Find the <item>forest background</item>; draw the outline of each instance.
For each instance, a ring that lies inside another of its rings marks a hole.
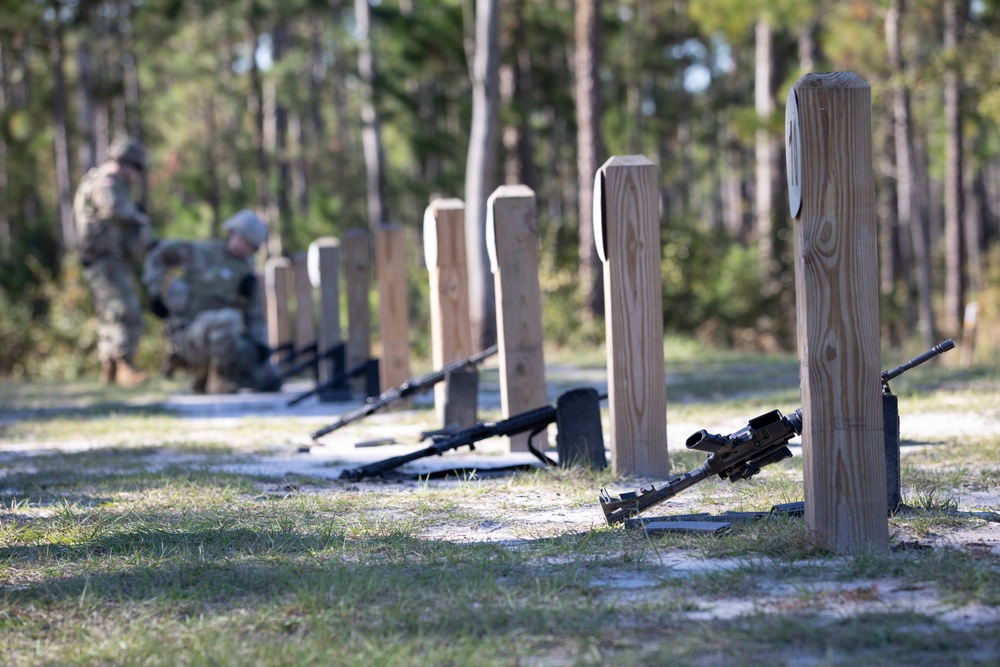
[[[887,344],[926,346],[959,333],[970,303],[979,307],[980,354],[997,353],[1000,287],[1000,3],[988,0],[0,0],[0,377],[70,378],[95,370],[93,309],[73,253],[72,191],[85,171],[104,160],[109,141],[127,133],[144,141],[152,162],[139,192],[160,237],[218,238],[222,220],[242,207],[255,207],[271,221],[270,257],[301,252],[318,236],[340,236],[349,229],[401,223],[410,237],[410,317],[417,353],[428,347],[427,284],[419,239],[423,213],[432,196],[463,197],[472,238],[473,314],[481,343],[493,337],[482,235],[486,197],[501,183],[523,183],[537,192],[546,341],[566,346],[602,341],[603,299],[590,215],[594,171],[611,155],[643,154],[660,169],[664,323],[668,332],[698,337],[709,344],[754,349],[790,349],[794,344],[792,237],[784,177],[783,103],[788,90],[805,72],[855,71],[871,84],[880,248],[881,319]],[[150,357],[158,342],[156,321],[143,347]]]

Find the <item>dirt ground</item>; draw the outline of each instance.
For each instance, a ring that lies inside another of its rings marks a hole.
[[[187,443],[227,441],[229,432],[243,436],[248,418],[261,426],[250,451],[241,453],[232,461],[212,462],[214,469],[246,474],[283,475],[297,492],[325,492],[321,484],[302,484],[300,480],[335,480],[344,467],[413,451],[421,431],[434,426],[427,410],[380,413],[323,439],[319,446],[307,434],[332,420],[340,412],[358,407],[362,403],[319,403],[314,397],[291,409],[285,402],[307,385],[289,386],[282,394],[245,394],[211,397],[177,394],[163,404],[169,412],[189,418],[188,427],[182,434],[144,434],[143,443],[167,445],[182,438]],[[888,577],[847,581],[817,580],[804,589],[802,584],[790,585],[762,574],[759,589],[768,592],[750,597],[735,595],[696,596],[688,616],[693,619],[733,618],[750,613],[784,613],[801,608],[835,618],[878,611],[930,613],[956,629],[1000,628],[1000,608],[979,604],[949,605],[946,593],[933,584],[915,586]],[[422,537],[435,540],[500,543],[514,547],[529,540],[589,532],[605,524],[595,493],[593,503],[573,506],[549,489],[537,488],[509,497],[478,496],[482,515],[497,517],[472,524],[455,521],[430,527]],[[966,434],[1000,434],[1000,423],[995,414],[972,415],[947,411],[907,414],[904,409],[901,428],[902,456],[929,445],[914,444]],[[962,528],[938,532],[928,537],[898,536],[908,548],[955,548],[1000,556],[1000,522],[982,519]],[[33,458],[48,451],[78,451],[109,444],[101,439],[44,441],[0,439],[0,458],[8,472],[31,470]],[[751,561],[744,558],[704,559],[694,552],[653,548],[649,556],[663,577],[682,577],[694,571],[704,572],[744,567]],[[465,450],[448,454],[448,466],[490,467],[518,463],[537,463],[530,454],[509,454],[500,438],[481,443],[473,453]],[[609,572],[589,583],[598,591],[611,591],[639,600],[648,595],[658,595],[656,578]],[[746,424],[745,414],[719,424],[686,423],[683,419],[671,419],[668,412],[668,441],[672,449],[682,448],[687,435],[702,428],[726,434]],[[960,511],[1000,511],[1000,487],[983,490],[954,489]],[[204,456],[165,448],[152,459],[154,465],[205,465]],[[700,511],[696,492],[674,498],[662,513]],[[403,481],[367,481],[361,485],[378,485],[394,493],[411,493],[427,482]],[[442,458],[413,463],[409,470],[426,471],[442,467]],[[840,563],[833,559],[793,565],[834,570]],[[376,447],[355,447],[356,442],[392,438],[398,443]],[[497,392],[487,392],[480,400],[481,407],[495,407],[500,402]],[[569,382],[588,380],[600,388],[602,377],[570,377]],[[17,422],[18,412],[6,412],[3,421]],[[417,407],[428,407],[431,397],[419,397]],[[613,495],[636,487],[623,486],[611,489]],[[766,573],[770,565],[762,561],[760,571]]]

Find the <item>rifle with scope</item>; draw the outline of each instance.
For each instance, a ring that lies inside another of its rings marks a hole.
[[[691,435],[685,443],[686,448],[707,452],[706,460],[699,467],[676,478],[659,487],[652,485],[613,498],[604,487],[600,490],[599,499],[608,524],[613,525],[635,515],[676,495],[682,491],[713,475],[735,482],[742,479],[747,480],[755,475],[764,467],[793,456],[786,443],[803,432],[803,415],[800,407],[788,416],[774,410],[750,420],[747,426],[729,435],[711,434],[703,429]],[[896,368],[881,372],[883,392],[889,393],[888,382],[910,369],[927,361],[955,347],[954,340],[948,339]]]

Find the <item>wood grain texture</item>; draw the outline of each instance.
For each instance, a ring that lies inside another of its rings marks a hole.
[[[348,368],[353,368],[367,360],[371,355],[371,319],[369,297],[371,285],[371,240],[367,230],[354,228],[346,232],[343,241],[343,259],[347,298],[347,312],[348,316],[346,362]],[[352,379],[352,387],[355,393],[363,393],[365,386],[364,378]]]
[[[798,333],[804,418],[803,451],[807,528],[832,549],[841,552],[863,549],[887,550],[886,484],[882,418],[877,239],[872,139],[870,86],[852,73],[806,74],[792,90],[796,98],[801,157],[801,206],[795,232],[795,261]]]
[[[651,161],[641,155],[612,157],[601,167],[600,192],[604,218],[601,227],[606,242],[604,272],[612,464],[616,473],[666,478],[670,472],[666,433],[666,410],[661,283],[661,251],[659,217],[659,170]]]
[[[288,276],[291,264],[287,258],[279,257],[271,257],[265,263],[265,286],[267,311],[268,344],[273,350],[292,341],[291,321],[289,305],[289,280]],[[276,354],[271,361],[277,361],[281,356]]]
[[[300,350],[316,342],[316,331],[314,290],[309,278],[307,257],[307,253],[296,253],[292,258],[293,276],[295,299],[295,326],[294,335],[295,347]]]
[[[318,303],[319,327],[317,342],[318,353],[327,352],[342,341],[341,331],[339,287],[340,253],[340,241],[333,237],[322,237],[313,241],[308,250],[312,256],[310,260],[314,268],[314,279],[318,279],[317,287],[319,295]],[[329,380],[334,376],[333,359],[324,359],[320,361],[318,378],[321,383]]]
[[[469,302],[469,281],[465,231],[465,205],[460,199],[437,199],[430,204],[425,212],[424,225],[424,242],[430,285],[429,298],[430,302],[432,361],[435,368],[440,368],[448,363],[471,356],[475,353],[472,342]],[[443,425],[447,396],[445,383],[434,386],[435,414]]]
[[[381,344],[380,367],[380,380],[383,391],[398,386],[410,378],[410,355],[408,331],[408,303],[405,258],[405,231],[396,223],[379,227],[376,237],[376,276],[379,295],[379,329]]]
[[[500,186],[489,199],[492,209],[492,230],[497,264],[494,279],[497,319],[502,413],[504,418],[547,405],[539,267],[537,208],[535,194],[530,188],[522,185]],[[528,432],[509,438],[510,451],[528,451]],[[534,438],[535,448],[548,448],[548,439],[544,432]]]

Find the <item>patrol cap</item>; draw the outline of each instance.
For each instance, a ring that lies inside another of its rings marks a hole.
[[[147,161],[146,152],[142,143],[132,138],[126,137],[117,140],[109,147],[109,158],[121,162],[129,164],[143,171],[146,169]]]
[[[266,241],[268,232],[266,225],[253,210],[243,209],[228,219],[223,224],[223,228],[228,232],[236,234],[242,238],[256,250]]]

